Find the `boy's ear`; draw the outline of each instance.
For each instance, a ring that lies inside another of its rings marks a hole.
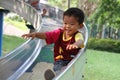
[[[82,28],[84,26],[83,23],[79,25],[79,28]]]

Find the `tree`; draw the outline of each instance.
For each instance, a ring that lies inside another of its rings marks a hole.
[[[61,8],[59,9],[66,10],[68,7],[68,2],[69,0],[48,0],[48,1],[50,4],[51,5],[55,7],[55,6]],[[71,7],[76,7],[77,5],[77,0],[70,0],[70,8]]]
[[[119,8],[120,10],[120,0],[100,0],[99,5],[95,12],[96,13],[92,13],[94,14],[90,17],[90,20],[92,24],[92,25],[96,25],[97,23],[98,27],[99,35],[101,38],[102,28],[103,30],[103,25],[106,25],[104,26],[116,29],[117,27],[117,31],[120,27],[119,25],[120,21],[120,13],[119,15],[120,11]],[[111,33],[109,30],[109,34]],[[110,35],[109,36],[110,39]]]
[[[97,5],[99,1],[97,0],[78,0],[77,7],[78,7],[84,11],[87,17],[88,17],[94,12],[97,7]]]

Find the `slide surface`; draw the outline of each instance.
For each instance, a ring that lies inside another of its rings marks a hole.
[[[29,38],[29,40],[14,50],[12,51],[7,55],[1,58],[0,59],[0,79],[3,80],[15,80],[19,78],[32,64],[35,61],[39,54],[42,48],[45,44],[41,39],[37,39],[31,40]],[[47,9],[48,13],[49,17],[48,15],[46,18],[41,19],[41,16],[39,12],[31,6],[19,0],[0,0],[0,6],[11,11],[16,13],[23,17],[24,17],[24,19],[28,21],[34,26],[36,27],[34,28],[38,31],[52,30],[57,28],[57,26],[61,26],[62,20],[62,14],[63,12],[61,10],[57,10],[53,7],[51,7],[47,5],[43,5],[42,7]],[[52,80],[71,80],[69,79],[75,80],[79,79],[80,80],[82,78],[83,70],[85,62],[85,55],[84,53],[85,49],[86,48],[82,49],[75,59],[70,62],[70,63],[63,72],[60,73],[62,74],[55,76],[56,77]],[[85,27],[82,31],[85,37],[85,45],[87,44],[88,34],[87,28],[85,25]],[[82,64],[81,65],[81,66],[78,65]],[[66,77],[69,76],[71,77]],[[74,69],[74,73],[73,71]],[[78,77],[79,76],[81,77]]]

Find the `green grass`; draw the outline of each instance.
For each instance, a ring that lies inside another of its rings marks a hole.
[[[24,39],[19,37],[13,36],[3,35],[3,39],[2,52],[2,56],[3,56],[12,50],[19,46],[24,42],[27,40]]]
[[[12,20],[8,18],[5,17],[4,19],[5,23],[9,23],[14,26],[18,28],[19,29],[24,30],[24,31],[28,29],[26,26],[24,21],[21,22],[16,20]]]
[[[84,80],[119,80],[120,78],[120,74],[119,74],[120,72],[120,68],[119,70],[120,66],[120,61],[119,63],[120,59],[120,54],[112,53],[103,51],[87,50],[87,63],[85,69],[85,75]]]

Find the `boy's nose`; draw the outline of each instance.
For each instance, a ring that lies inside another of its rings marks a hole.
[[[67,24],[66,27],[69,28],[70,26],[71,25]]]

